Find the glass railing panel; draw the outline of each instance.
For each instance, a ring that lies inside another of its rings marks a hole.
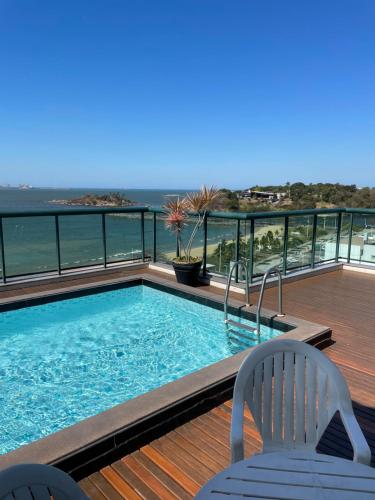
[[[287,269],[290,270],[311,265],[312,249],[313,223],[313,215],[307,216],[295,216],[289,217],[288,240],[287,265]]]
[[[251,265],[250,261],[251,253],[250,249],[251,241],[251,220],[240,220],[240,227],[239,250],[239,260],[246,260],[246,264],[248,268],[249,276],[250,278],[251,269]],[[244,282],[246,278],[245,271],[244,267],[239,266],[238,271],[238,280]]]
[[[144,223],[145,251],[145,258],[148,259],[152,259],[153,255],[153,213],[144,213]]]
[[[350,259],[351,262],[364,263],[375,263],[375,215],[359,214],[355,213],[353,217],[353,229],[351,242]]]
[[[227,275],[230,269],[231,263],[236,260],[237,220],[229,219],[225,219],[209,217],[207,224],[207,272],[223,275]]]
[[[348,256],[349,236],[351,215],[347,213],[342,213],[341,220],[340,238],[339,251],[339,257],[346,260]]]
[[[6,276],[8,277],[46,272],[57,270],[58,265],[57,262],[56,235],[54,217],[48,216],[22,217],[3,218],[4,258],[5,256]]]
[[[335,260],[336,256],[337,235],[338,227],[338,214],[322,214],[317,216],[316,244],[315,247],[315,263],[325,262]]]
[[[170,263],[176,255],[177,244],[176,239],[176,235],[169,230],[166,226],[166,216],[162,214],[156,214],[156,261],[164,263]]]
[[[107,263],[138,260],[142,258],[141,217],[141,213],[117,213],[115,214],[106,214],[106,235],[107,257]]]
[[[186,226],[182,233],[182,238],[183,246],[188,252],[188,247],[190,238],[196,226],[197,227],[194,238],[192,239],[190,255],[195,258],[199,259],[203,259],[204,241],[203,219],[198,220],[196,217],[193,217],[188,219]]]
[[[102,224],[102,219],[101,215],[86,214],[84,215],[67,215],[59,216],[60,247],[61,261],[61,265],[62,269],[76,268],[104,264],[104,254]]]
[[[254,276],[261,275],[268,269],[276,266],[282,268],[283,251],[284,241],[284,226],[285,222],[284,218],[272,218],[268,219],[261,219],[255,220],[254,231],[254,257],[253,272]]]
[[[176,257],[177,245],[177,240],[176,236],[166,225],[166,215],[157,215],[156,226],[156,245],[157,249],[156,256],[158,261],[169,263]],[[200,224],[193,239],[190,254],[193,257],[197,257],[203,260],[204,236],[203,224]],[[193,217],[187,220],[183,229],[181,236],[182,243],[181,256],[185,255],[184,249],[188,250],[188,243],[197,221],[197,218]]]
[[[248,268],[249,276],[250,278],[250,261],[249,263],[250,255],[250,237],[251,225],[250,221],[240,220],[240,229],[239,252],[239,260],[243,259],[246,260],[246,264]],[[245,267],[239,265],[238,272],[238,281],[246,281]]]

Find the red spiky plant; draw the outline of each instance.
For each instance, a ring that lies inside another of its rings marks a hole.
[[[213,187],[209,188],[203,186],[198,192],[188,194],[183,198],[168,201],[163,208],[167,214],[166,223],[166,228],[176,234],[177,244],[180,251],[180,255],[179,262],[194,263],[197,259],[191,257],[192,244],[199,229],[203,223],[208,210],[213,210],[219,201],[222,193]],[[184,245],[182,239],[182,233],[187,225],[188,218],[193,214],[196,218],[196,222],[193,228],[187,244]]]

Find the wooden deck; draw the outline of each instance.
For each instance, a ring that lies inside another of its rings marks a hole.
[[[230,456],[229,443],[229,430],[231,414],[231,400],[179,427],[135,452],[80,481],[81,486],[92,499],[177,499],[192,498],[211,477],[229,465]],[[324,351],[340,368],[349,384],[357,418],[375,455],[375,276],[346,271],[337,271],[288,284],[284,288],[284,303],[286,312],[299,317],[331,326],[335,343]],[[340,421],[334,420],[323,437],[319,446],[320,451],[350,458],[351,448]],[[261,449],[261,442],[251,417],[247,415],[245,429],[247,455]],[[265,296],[265,307],[276,308],[276,289],[269,289]]]
[[[231,400],[179,427],[135,452],[83,479],[79,484],[92,499],[141,499],[181,499],[190,498],[215,474],[229,465],[229,429],[231,414]],[[375,276],[349,271],[336,271],[284,285],[284,308],[287,313],[332,327],[334,344],[324,351],[340,368],[349,385],[357,418],[373,451],[373,466],[375,463]],[[351,448],[340,422],[335,420],[331,423],[318,448],[322,452],[350,458]],[[246,453],[250,454],[261,449],[261,442],[251,417],[247,415],[245,427]],[[277,309],[277,289],[268,289],[265,295],[264,306],[271,309]],[[56,288],[56,284],[38,287],[42,289]],[[214,293],[223,294],[219,289],[208,287]],[[7,291],[8,296],[16,293]],[[81,278],[87,283],[89,278]],[[0,298],[5,296],[3,291]]]

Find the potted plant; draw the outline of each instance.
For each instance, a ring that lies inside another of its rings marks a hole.
[[[202,263],[202,257],[192,256],[192,247],[194,239],[199,229],[202,225],[205,219],[207,212],[215,207],[221,196],[221,192],[213,187],[209,188],[203,186],[199,192],[187,194],[184,198],[180,199],[171,200],[163,207],[167,215],[166,222],[166,227],[176,235],[178,252],[176,257],[171,261],[175,272],[177,282],[193,286],[198,285],[198,279]],[[188,225],[188,218],[193,212],[197,220],[192,228],[190,236],[186,244],[183,243],[182,234]]]

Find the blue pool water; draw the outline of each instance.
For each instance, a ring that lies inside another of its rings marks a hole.
[[[0,313],[0,429],[0,453],[4,453],[84,419],[234,354],[244,348],[236,343],[223,324],[223,312],[143,285]],[[262,339],[266,340],[279,334],[278,330],[262,327]]]

